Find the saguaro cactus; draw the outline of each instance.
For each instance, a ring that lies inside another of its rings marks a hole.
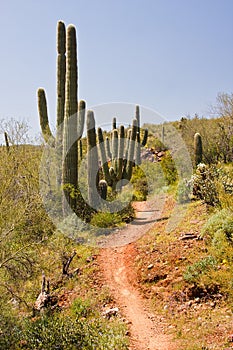
[[[145,129],[142,141],[141,140],[141,135],[140,118],[140,109],[138,105],[136,105],[135,118],[137,122],[137,131],[136,142],[137,140],[135,152],[136,164],[139,165],[141,164],[141,147],[146,145],[147,140],[148,136],[148,129]]]
[[[98,168],[99,168],[98,163],[98,155],[96,143],[96,137],[95,122],[94,115],[93,111],[89,110],[88,112],[87,110],[87,123],[86,121],[87,129],[87,165],[88,187],[88,196],[89,204],[92,208],[97,209],[99,198],[97,190],[99,185]]]
[[[108,185],[115,191],[118,182],[124,179],[129,181],[131,179],[133,167],[135,163],[134,158],[136,144],[137,126],[137,122],[134,118],[130,135],[130,139],[126,143],[126,148],[125,145],[125,133],[124,126],[120,126],[119,133],[116,129],[112,131],[112,150],[111,159],[109,159],[107,154],[108,150],[108,140],[104,142],[103,136],[102,129],[98,127],[98,143],[100,154],[101,161],[101,165],[103,170],[104,177]]]
[[[10,151],[9,141],[7,132],[5,130],[4,135],[5,141],[7,153],[11,152]]]
[[[202,139],[200,134],[199,133],[195,133],[194,138],[194,158],[195,166],[196,166],[200,163],[202,162]]]
[[[49,125],[46,96],[44,89],[38,89],[38,108],[39,112],[41,129],[45,142],[51,146],[56,148],[57,168],[58,166],[57,179],[57,185],[64,185],[64,192],[67,200],[71,208],[75,210],[76,202],[74,196],[70,196],[70,187],[76,190],[78,182],[78,142],[82,136],[84,126],[85,110],[85,102],[81,100],[78,105],[78,79],[77,56],[76,30],[73,25],[69,25],[66,30],[65,24],[59,20],[57,27],[57,119],[56,123],[57,127],[56,134],[57,135],[53,136]]]

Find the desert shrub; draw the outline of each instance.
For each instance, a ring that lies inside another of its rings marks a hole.
[[[194,198],[203,200],[205,203],[211,206],[215,206],[219,204],[219,197],[217,189],[216,183],[218,176],[218,171],[216,167],[217,166],[208,166],[203,163],[199,163],[197,167],[195,172],[191,179],[190,184],[192,186]]]
[[[106,228],[109,227],[114,227],[118,225],[123,222],[122,221],[120,216],[118,213],[104,212],[98,212],[100,213],[96,213],[92,218],[90,223],[94,226]]]
[[[0,349],[2,349],[17,350],[20,338],[21,328],[19,323],[16,317],[11,313],[9,311],[10,308],[8,308],[8,311],[4,310],[4,307],[1,307],[0,328]]]
[[[176,182],[178,176],[177,171],[174,160],[169,152],[166,152],[164,156],[162,158],[160,163],[162,168],[167,185],[170,185]]]
[[[145,160],[147,161],[143,161],[140,167],[135,167],[133,173],[131,181],[133,185],[133,200],[137,201],[146,200],[148,196],[156,193],[163,189],[166,184],[166,181],[164,173],[160,163],[159,162],[155,163]]]
[[[233,262],[233,215],[231,210],[227,209],[223,209],[218,211],[212,215],[204,226],[201,233],[203,237],[207,237],[210,241],[210,245],[209,249],[216,258],[220,264],[224,262],[232,266]],[[232,279],[232,274],[229,278]]]
[[[134,187],[133,194],[133,200],[138,201],[145,201],[147,197],[148,193],[148,187],[147,178],[142,168],[140,167],[139,167],[134,168],[134,169],[131,181]]]
[[[92,216],[92,218],[90,224],[94,226],[105,228],[109,228],[118,226],[122,224],[123,223],[127,223],[131,221],[134,217],[134,210],[131,204],[132,203],[125,204],[124,206],[124,203],[119,203],[119,204],[116,202],[114,210],[114,212],[108,211],[98,212]],[[117,211],[117,206],[119,205],[119,211]],[[122,207],[123,205],[123,209],[120,209]]]
[[[190,201],[192,196],[192,189],[190,181],[186,180],[188,179],[183,179],[183,180],[179,182],[176,192],[176,198],[179,204],[180,203],[186,203]]]
[[[79,298],[72,304],[69,312],[56,312],[49,311],[43,314],[33,317],[25,317],[21,319],[13,316],[13,313],[2,313],[0,320],[0,349],[18,350],[21,349],[31,350],[35,349],[64,350],[84,349],[88,350],[97,349],[95,350],[127,349],[127,339],[125,335],[126,329],[124,324],[120,322],[118,318],[114,318],[110,322],[101,316],[90,300],[82,300]]]
[[[215,268],[217,263],[216,259],[212,256],[208,256],[196,262],[192,265],[188,266],[187,267],[183,275],[184,279],[188,282],[191,283],[195,282],[197,283],[199,281],[203,274],[205,274],[210,270]]]
[[[219,211],[212,215],[204,226],[202,230],[202,236],[208,235],[212,240],[217,240],[217,237],[221,237],[224,236],[227,241],[232,242],[233,242],[233,214],[231,210],[225,209],[223,209]]]
[[[227,208],[229,209],[233,207],[233,168],[232,164],[230,164],[219,167],[219,176],[218,187],[219,197],[222,209],[223,208]]]
[[[61,350],[86,349],[97,349],[101,350],[104,349],[108,350],[116,348],[119,349],[127,349],[127,343],[125,335],[125,327],[117,321],[112,321],[111,325],[98,314],[90,314],[86,306],[81,306],[81,301],[79,301],[78,305],[72,307],[72,312],[66,315],[57,313],[50,315],[45,315],[37,317],[33,319],[25,319],[22,326],[23,330],[21,336],[21,344],[23,344],[22,348],[28,349],[44,349],[53,350],[57,349]],[[81,309],[81,315],[78,313]]]

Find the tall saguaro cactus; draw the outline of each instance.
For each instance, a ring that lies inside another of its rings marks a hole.
[[[136,145],[135,156],[136,160],[136,164],[139,165],[141,164],[141,147],[144,147],[146,144],[148,136],[148,129],[145,129],[142,141],[141,140],[141,135],[140,118],[140,110],[138,105],[136,105],[135,118],[137,122],[137,132],[136,141],[137,141]]]
[[[56,148],[56,154],[58,171],[57,174],[57,183],[64,186],[65,197],[71,208],[75,210],[76,204],[75,197],[70,195],[70,188],[76,189],[78,184],[78,142],[82,136],[84,126],[85,110],[85,101],[78,102],[78,78],[77,55],[76,28],[72,25],[69,25],[66,30],[65,24],[59,20],[57,27],[57,119],[56,123],[57,127],[56,134],[57,135],[53,136],[49,125],[46,96],[44,89],[38,89],[38,108],[39,112],[41,129],[45,142],[51,146]]]
[[[200,134],[199,133],[195,133],[194,138],[194,158],[195,166],[197,166],[200,162],[201,164],[202,158],[202,154],[203,150],[202,149],[202,139]]]

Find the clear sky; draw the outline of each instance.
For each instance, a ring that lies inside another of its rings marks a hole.
[[[113,102],[122,102],[139,104],[157,111],[168,120],[176,120],[185,115],[197,114],[207,116],[210,105],[214,104],[218,92],[233,92],[233,0],[55,0],[30,1],[26,0],[0,0],[0,118],[27,119],[35,132],[39,132],[36,93],[38,87],[44,87],[47,93],[51,123],[55,125],[56,71],[56,25],[58,20],[62,20],[67,24],[72,23],[76,26],[78,35],[79,85],[79,98],[86,99],[88,107],[99,104]],[[153,122],[153,120],[143,120],[143,122]]]

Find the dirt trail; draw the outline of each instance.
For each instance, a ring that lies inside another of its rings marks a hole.
[[[115,299],[118,307],[129,323],[130,327],[130,350],[175,350],[176,348],[169,335],[164,334],[164,330],[165,326],[159,316],[153,315],[149,310],[146,300],[141,296],[136,284],[137,282],[136,273],[133,267],[133,263],[137,252],[133,242],[144,234],[153,226],[155,221],[160,219],[160,210],[155,208],[153,203],[144,202],[137,205],[137,219],[134,223],[129,225],[109,240],[105,242],[106,248],[101,249],[99,258],[99,262],[103,275],[106,284],[109,288]],[[161,203],[157,203],[158,207]]]

